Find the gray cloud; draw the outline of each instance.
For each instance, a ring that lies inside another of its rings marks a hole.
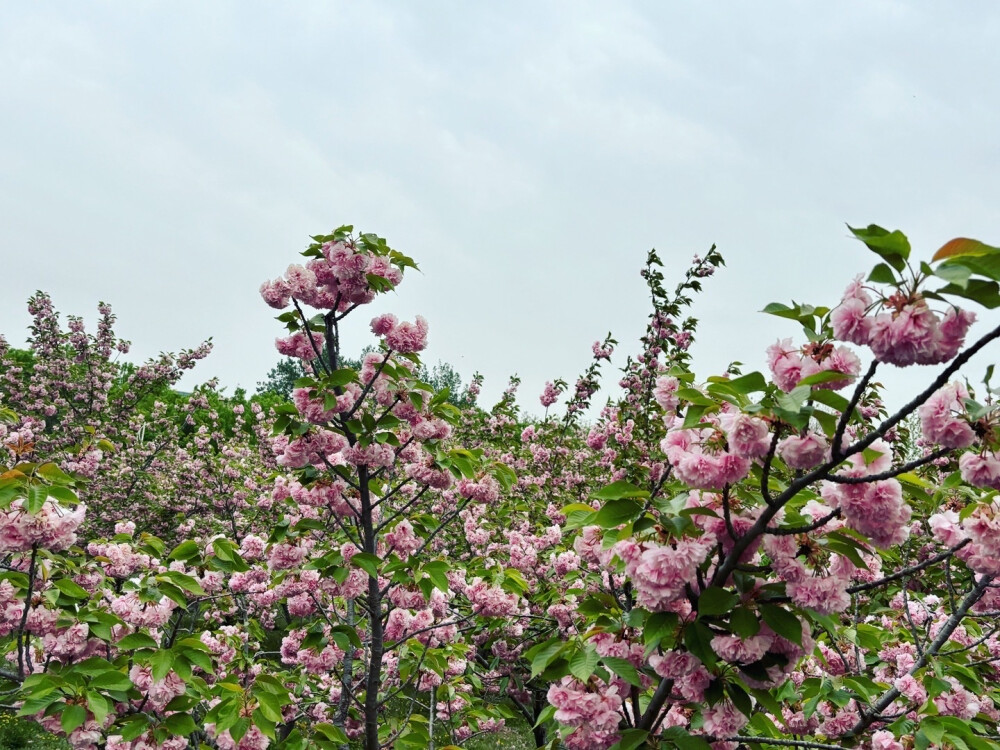
[[[729,262],[695,306],[703,325],[696,351],[700,376],[719,371],[733,358],[761,368],[766,345],[796,331],[778,320],[751,313],[774,299],[834,303],[850,278],[872,265],[863,247],[848,238],[843,221],[902,227],[924,258],[956,234],[999,241],[993,172],[1000,107],[994,71],[1000,16],[991,4],[861,3],[682,4],[522,3],[506,4],[305,2],[288,5],[223,2],[78,5],[39,3],[0,6],[0,191],[5,293],[0,300],[1,329],[14,341],[27,322],[23,302],[36,287],[51,291],[60,310],[89,313],[98,299],[112,301],[138,357],[191,345],[212,334],[218,349],[197,375],[252,388],[276,359],[270,342],[279,332],[255,291],[261,280],[280,274],[311,234],[347,221],[381,234],[420,262],[422,270],[376,308],[431,320],[431,357],[453,362],[467,378],[477,368],[488,376],[487,396],[497,395],[510,371],[524,375],[525,402],[532,405],[545,379],[573,376],[587,364],[590,343],[612,329],[626,346],[641,333],[647,311],[638,270],[649,246],[659,248],[674,275],[715,241]],[[349,347],[366,344],[364,319],[348,336]],[[905,391],[921,379],[909,374],[895,379]]]

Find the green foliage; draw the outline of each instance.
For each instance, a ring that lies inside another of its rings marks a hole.
[[[65,740],[57,737],[46,731],[37,723],[28,719],[18,718],[8,711],[0,710],[0,748],[7,750],[18,750],[22,748],[28,748],[42,750],[69,750],[70,746]]]

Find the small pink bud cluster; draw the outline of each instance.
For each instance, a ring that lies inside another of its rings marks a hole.
[[[562,391],[562,389],[550,381],[545,383],[545,386],[540,397],[540,403],[546,408],[554,404],[558,399]]]
[[[457,489],[462,496],[476,501],[482,503],[494,503],[499,499],[500,493],[500,487],[498,482],[491,476],[488,475],[476,482],[466,479],[459,480],[457,484]]]
[[[507,617],[517,614],[519,610],[519,601],[517,596],[505,592],[498,586],[490,586],[480,578],[474,578],[465,589],[465,594],[473,605],[478,614],[485,617]]]
[[[766,536],[763,547],[771,559],[775,572],[786,584],[786,591],[794,604],[813,609],[822,614],[831,614],[845,611],[850,606],[851,600],[847,590],[855,569],[853,564],[841,555],[832,554],[829,565],[818,573],[813,571],[799,558],[799,542],[792,536]],[[826,528],[831,531],[839,527],[837,523],[830,523]]]
[[[284,356],[307,360],[316,359],[323,350],[324,345],[323,336],[319,333],[298,331],[285,338],[279,338],[274,341],[277,351]]]
[[[612,345],[604,346],[599,341],[595,341],[592,345],[592,349],[593,355],[596,360],[609,360],[613,352],[614,348]]]

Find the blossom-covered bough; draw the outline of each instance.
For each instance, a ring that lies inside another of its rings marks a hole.
[[[517,721],[541,748],[770,747],[997,748],[1000,650],[1000,432],[990,365],[982,379],[963,380],[963,368],[994,351],[1000,326],[977,333],[965,300],[1000,308],[1000,250],[969,240],[952,240],[927,263],[914,262],[905,236],[873,226],[853,231],[880,259],[833,307],[771,304],[764,311],[801,325],[802,337],[783,338],[767,350],[768,375],[732,365],[724,375],[697,380],[690,350],[698,326],[686,309],[723,259],[714,248],[694,261],[675,290],[667,291],[658,254],[650,252],[644,272],[653,308],[640,350],[624,362],[617,395],[589,422],[587,416],[618,341],[595,342],[593,364],[573,383],[554,378],[541,395],[542,418],[527,419],[515,404],[516,379],[493,410],[459,409],[417,377],[428,324],[380,314],[368,324],[379,345],[357,368],[345,366],[339,335],[347,317],[400,283],[413,262],[377,237],[344,227],[313,239],[302,262],[260,289],[287,329],[276,348],[307,366],[289,401],[274,408],[225,397],[211,383],[181,397],[169,388],[208,346],[134,368],[113,361],[128,345],[115,339],[105,305],[94,337],[73,317],[63,332],[47,297],[36,294],[30,353],[0,345],[0,700],[81,748],[100,750],[487,746]],[[890,415],[876,378],[884,367],[928,366],[928,386]]]
[[[952,380],[970,359],[1000,336],[998,326],[962,349],[974,315],[951,302],[958,296],[995,308],[1000,251],[970,240],[955,240],[937,252],[938,269],[909,263],[910,246],[903,235],[874,226],[854,231],[882,260],[865,280],[855,280],[834,309],[770,304],[765,311],[801,322],[807,343],[780,342],[767,350],[772,384],[759,373],[710,379],[703,387],[693,387],[693,377],[668,335],[641,356],[660,371],[651,395],[661,410],[664,433],[657,447],[649,437],[620,462],[623,478],[599,491],[600,509],[568,506],[569,525],[583,527],[582,556],[589,562],[596,591],[580,605],[592,614],[583,638],[543,642],[529,655],[536,670],[560,683],[549,690],[552,713],[569,747],[635,747],[644,742],[736,748],[737,743],[827,747],[870,743],[877,748],[994,746],[998,714],[994,687],[1000,647],[994,622],[1000,608],[1000,591],[993,579],[1000,571],[1000,506],[996,501],[997,416],[987,374],[979,403],[970,397],[970,386]],[[929,386],[891,416],[879,407],[873,377],[882,365],[943,364]],[[923,434],[917,445],[903,445],[902,428],[913,414]],[[867,347],[873,359],[862,376],[860,357],[840,341]],[[647,411],[638,378],[624,401]]]

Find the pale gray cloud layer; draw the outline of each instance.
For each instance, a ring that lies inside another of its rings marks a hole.
[[[279,331],[255,289],[296,260],[309,235],[346,222],[383,235],[423,267],[377,309],[429,318],[432,359],[451,361],[467,377],[477,368],[488,376],[487,396],[497,395],[511,371],[525,376],[525,401],[534,405],[544,379],[573,376],[587,365],[590,343],[611,329],[627,347],[641,333],[647,311],[638,270],[648,248],[656,246],[675,275],[714,241],[729,262],[695,308],[702,325],[697,351],[700,376],[722,370],[731,358],[762,368],[764,346],[796,330],[755,312],[772,300],[835,302],[849,278],[871,265],[864,248],[848,239],[843,221],[903,228],[924,257],[956,234],[1000,243],[1000,219],[994,173],[998,155],[1000,12],[992,3],[873,2],[830,3],[349,3],[315,2],[6,3],[0,6],[0,236],[4,273],[0,329],[16,343],[28,321],[23,302],[36,287],[51,291],[60,310],[91,315],[98,298],[112,302],[139,358],[215,337],[216,350],[194,380],[219,375],[225,385],[253,387],[277,358],[270,344]],[[348,339],[351,346],[365,345],[364,316]]]

